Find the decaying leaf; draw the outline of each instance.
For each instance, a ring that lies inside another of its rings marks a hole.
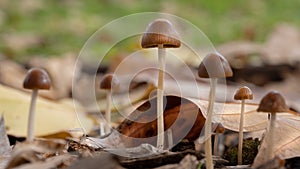
[[[84,127],[86,131],[90,131],[93,125],[93,121],[85,115],[82,111],[77,109],[75,110],[72,104],[66,103],[71,101],[64,101],[56,102],[52,101],[42,98],[38,98],[37,101],[35,121],[35,136],[42,136],[49,135],[60,132],[64,132],[71,129]],[[7,133],[16,136],[25,136],[26,134],[28,115],[30,100],[30,94],[26,93],[1,85],[0,86],[0,112],[3,112],[6,123]],[[80,126],[78,120],[80,120],[83,126]]]
[[[22,166],[14,167],[14,169],[49,169],[58,168],[60,166],[66,166],[70,165],[70,164],[75,158],[75,157],[69,154],[65,154],[63,155],[55,156],[45,159],[47,160],[41,161],[35,161],[31,163],[20,165]],[[7,168],[5,169],[9,169],[11,168]]]
[[[274,146],[275,156],[277,156],[281,159],[286,159],[300,156],[300,146],[299,148],[300,140],[300,115],[295,113],[279,113],[277,115],[275,131],[276,135],[275,136]],[[268,146],[267,138],[265,139],[264,139],[261,145],[259,152],[256,157],[253,166],[257,166],[261,165],[266,162],[264,158],[266,156],[265,153]],[[267,136],[268,138],[268,133],[266,133],[266,138]]]
[[[74,163],[69,167],[66,169],[100,169],[98,168],[105,169],[124,169],[124,168],[120,166],[120,165],[116,159],[112,154],[106,152],[102,152],[98,154],[91,158],[84,158],[79,160]]]
[[[43,139],[39,138],[41,139],[35,139],[34,142],[29,142],[17,143],[14,147],[10,160],[6,167],[6,169],[14,168],[19,166],[23,167],[23,164],[31,163],[35,163],[41,161],[43,161],[49,157],[46,157],[50,154],[53,154],[49,156],[55,156],[56,153],[62,152],[65,148],[66,143],[64,140],[54,139]]]
[[[0,169],[3,169],[7,164],[8,163],[11,152],[12,151],[10,145],[8,138],[6,134],[5,126],[4,121],[3,114],[0,119]]]
[[[166,96],[166,105],[164,113],[164,120],[165,130],[169,129],[173,131],[173,142],[176,143],[180,141],[184,138],[191,140],[194,140],[199,137],[202,127],[204,126],[205,120],[198,108],[195,104],[179,97],[173,96]],[[146,102],[142,105],[135,111],[124,121],[119,125],[118,131],[122,134],[126,136],[126,140],[123,140],[126,146],[137,146],[143,143],[147,143],[155,145],[157,132],[156,107],[156,102],[154,98],[148,102]]]
[[[3,114],[0,119],[0,148],[1,146],[0,152],[0,156],[4,155],[8,155],[11,151],[10,145],[6,132],[4,121]]]

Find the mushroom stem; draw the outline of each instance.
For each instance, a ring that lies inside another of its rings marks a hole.
[[[100,117],[100,121],[99,120],[100,126],[100,136],[104,136],[105,135],[105,131],[104,120],[101,119],[103,117]]]
[[[210,86],[209,103],[208,108],[206,121],[205,126],[205,140],[206,138],[205,144],[205,148],[206,164],[206,168],[209,169],[213,169],[212,153],[211,140],[211,131],[212,131],[211,127],[213,111],[215,97],[215,93],[217,81],[217,78],[211,78],[210,81]]]
[[[242,165],[242,156],[243,140],[243,134],[244,118],[244,112],[245,104],[245,100],[243,100],[245,99],[241,100],[241,110],[240,119],[239,132],[239,136],[238,151],[238,165]]]
[[[218,148],[219,136],[217,132],[214,137],[214,148],[213,153],[214,155],[218,155]]]
[[[276,113],[271,113],[270,126],[269,131],[269,135],[268,139],[269,147],[266,151],[266,155],[267,161],[272,160],[270,159],[274,158],[273,152],[274,148],[274,135],[275,127]]]
[[[168,145],[168,146],[171,150],[173,143],[172,130],[171,128],[168,130],[167,131]]]
[[[32,94],[30,106],[28,122],[27,137],[27,141],[31,142],[32,140],[33,142],[34,136],[34,123],[35,109],[36,101],[38,93],[38,89],[33,89]]]
[[[111,90],[107,90],[106,97],[106,112],[105,117],[107,124],[105,128],[105,134],[111,133],[110,132],[111,116],[111,101],[112,95]]]
[[[163,44],[159,44],[158,47],[158,54],[159,70],[158,81],[157,100],[157,147],[161,150],[163,150],[164,142],[164,124],[163,107],[163,94],[164,82],[163,84],[165,65],[165,58],[166,52],[164,47],[163,49]]]

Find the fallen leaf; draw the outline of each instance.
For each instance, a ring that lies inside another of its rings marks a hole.
[[[11,156],[11,150],[12,152],[10,145],[6,132],[4,121],[3,115],[2,114],[0,121],[0,148],[1,146],[0,151],[0,169],[3,169],[7,164],[9,160],[10,154]]]
[[[299,157],[300,155],[300,146],[299,148],[300,140],[300,115],[296,113],[279,113],[278,115],[277,113],[275,124],[276,124],[275,129],[275,137],[276,139],[274,143],[274,150],[275,156],[277,156],[281,159],[286,159],[294,157]],[[266,157],[265,153],[267,148],[268,148],[267,138],[265,138],[262,143],[260,147],[260,149],[257,155],[253,164],[254,167],[257,166],[261,165],[266,162],[264,158],[265,157]],[[266,133],[266,137],[268,137],[268,133]]]
[[[156,99],[154,97],[147,101],[142,102],[135,111],[134,111],[119,125],[118,130],[121,133],[115,132],[106,138],[97,140],[90,139],[89,142],[99,148],[114,147],[121,145],[128,147],[137,146],[143,143],[148,143],[154,145],[156,144]],[[184,98],[176,96],[166,96],[165,101],[166,105],[164,114],[165,126],[165,130],[170,129],[177,132],[173,132],[173,142],[176,143],[185,138],[193,141],[199,137],[203,126],[204,126],[208,101],[198,99]],[[222,123],[224,127],[231,130],[238,131],[239,127],[240,104],[236,103],[228,103],[224,104],[220,103],[216,103],[215,106],[213,119],[214,123]],[[253,104],[247,104],[246,106],[244,132],[253,131],[265,129],[267,125],[267,115],[263,113],[258,113],[255,111],[259,105]]]
[[[64,132],[76,128],[80,128],[84,127],[86,131],[90,131],[93,126],[93,121],[89,118],[79,109],[75,110],[73,104],[67,103],[71,101],[52,101],[42,98],[38,98],[37,100],[35,122],[35,136],[44,136],[49,135],[60,132]],[[29,93],[25,93],[2,85],[0,85],[0,112],[3,112],[6,123],[7,133],[11,135],[22,137],[26,136],[27,125],[29,106],[31,97]],[[78,120],[79,120],[83,126],[80,125]]]
[[[75,157],[69,154],[65,154],[61,155],[48,158],[44,161],[34,161],[31,163],[20,165],[22,166],[14,167],[14,169],[48,169],[58,168],[60,165],[64,166],[66,162],[68,164],[75,159]],[[9,169],[11,168],[6,168]]]
[[[10,144],[7,136],[4,122],[4,118],[2,114],[0,121],[0,148],[1,146],[0,152],[0,156],[5,155],[6,155],[10,154],[11,150]]]
[[[188,169],[197,168],[199,162],[196,157],[197,156],[194,156],[189,154],[187,155],[181,160],[179,164],[171,164],[155,168],[156,169],[180,169],[184,168]]]
[[[66,143],[64,140],[56,139],[46,139],[38,138],[40,139],[36,139],[32,142],[27,142],[17,143],[14,147],[10,160],[6,168],[7,169],[18,167],[21,166],[22,168],[24,164],[31,163],[35,163],[41,161],[43,161],[48,158],[46,154],[58,154],[62,152],[65,148]]]
[[[101,165],[101,169],[123,169],[116,159],[113,155],[107,152],[100,152],[100,153],[91,158],[87,158],[81,159],[75,162],[69,167],[66,169],[99,169]]]
[[[184,138],[191,140],[195,140],[199,137],[202,127],[204,126],[205,120],[201,113],[196,105],[186,99],[174,96],[166,96],[166,105],[164,113],[164,122],[165,130],[169,129],[173,131],[173,142],[178,143]],[[152,99],[137,108],[137,110],[130,114],[125,121],[122,122],[118,128],[119,133],[127,137],[123,141],[126,146],[137,146],[143,143],[147,143],[155,145],[157,132],[156,107],[156,99]]]

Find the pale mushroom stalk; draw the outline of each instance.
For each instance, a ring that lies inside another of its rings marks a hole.
[[[38,90],[48,90],[50,89],[51,81],[49,77],[47,72],[45,70],[38,68],[31,68],[27,73],[25,78],[23,82],[23,88],[32,90],[32,96],[29,111],[28,123],[27,134],[27,138],[26,140],[30,142],[33,141],[34,137],[34,121],[36,102],[38,94]]]
[[[238,151],[238,165],[242,165],[242,156],[243,140],[243,134],[244,118],[244,114],[245,104],[245,100],[243,100],[245,99],[241,100],[241,111],[240,118],[239,133]]]
[[[165,19],[156,19],[148,25],[145,32],[142,37],[141,44],[142,48],[158,48],[158,60],[159,72],[158,76],[157,99],[157,146],[161,151],[164,147],[164,121],[163,110],[164,112],[163,103],[163,86],[164,86],[163,82],[164,78],[165,62],[166,48],[179,48],[181,44],[180,39],[179,41],[179,36],[171,22]],[[167,137],[172,137],[169,133]]]
[[[219,155],[219,144],[220,146],[219,142],[219,138],[220,134],[224,133],[225,132],[225,128],[221,125],[223,124],[218,124],[215,130],[214,137],[214,145],[213,154],[215,155]]]
[[[243,139],[243,135],[244,119],[245,101],[247,99],[252,100],[253,98],[253,94],[251,90],[251,89],[246,86],[244,86],[236,90],[236,91],[234,95],[234,100],[241,100],[241,112],[240,116],[239,133],[238,151],[238,165],[242,165],[242,157]]]
[[[38,90],[36,89],[35,88],[32,92],[30,107],[29,111],[28,122],[27,139],[28,142],[33,141],[34,137],[34,120],[35,112],[36,102],[38,94]]]
[[[171,127],[168,131],[167,129],[168,144],[168,145],[170,149],[173,145],[173,139],[172,135],[172,131]]]
[[[214,139],[214,146],[213,153],[214,155],[218,155],[218,150],[219,138],[217,133],[216,132]]]
[[[275,139],[274,137],[275,127],[276,113],[271,112],[270,115],[270,125],[269,132],[268,141],[269,147],[270,148],[266,149],[266,154],[267,156],[265,157],[269,160],[273,159],[274,157],[274,152],[273,154],[274,148],[274,139]]]
[[[211,127],[213,111],[215,97],[215,93],[217,81],[217,78],[211,78],[210,81],[210,89],[209,98],[210,98],[208,106],[207,115],[205,126],[205,140],[206,138],[205,145],[206,165],[206,168],[209,169],[213,169],[212,151],[211,138],[212,127]]]
[[[110,133],[111,129],[110,127],[111,121],[111,106],[112,94],[111,90],[107,90],[106,93],[107,91],[106,96],[106,110],[105,117],[107,124],[105,127],[105,134],[106,134]],[[101,125],[100,126],[101,128]],[[101,129],[100,130],[101,132]]]
[[[211,125],[212,121],[213,111],[217,81],[217,78],[221,78],[230,77],[234,74],[233,73],[229,64],[225,58],[221,55],[218,53],[208,53],[204,58],[200,64],[198,70],[198,76],[201,78],[210,78],[210,85],[209,102],[207,111],[207,115],[205,125],[205,148],[206,164],[206,168],[211,169],[213,168],[212,154],[211,139],[211,135],[212,129]]]
[[[107,74],[101,79],[100,84],[100,89],[105,90],[106,92],[106,105],[105,116],[106,124],[104,128],[105,132],[103,132],[103,126],[102,119],[100,119],[100,133],[102,137],[103,135],[104,134],[109,134],[111,131],[111,126],[110,128],[111,122],[111,116],[112,98],[112,91],[117,89],[119,87],[120,83],[117,77],[118,76],[116,76],[112,74]]]
[[[158,79],[157,98],[157,139],[157,146],[159,149],[163,149],[164,143],[164,124],[163,107],[163,92],[164,84],[163,82],[164,78],[165,62],[165,58],[166,52],[164,47],[163,49],[163,44],[159,44],[158,47],[158,54],[159,70]]]

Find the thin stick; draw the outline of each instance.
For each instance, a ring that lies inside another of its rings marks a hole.
[[[158,81],[157,100],[157,148],[160,148],[158,149],[163,150],[164,142],[164,124],[163,107],[163,98],[164,82],[163,84],[165,65],[165,58],[166,52],[165,54],[165,49],[162,44],[159,44],[158,47],[158,54],[159,70]]]
[[[34,119],[35,113],[36,101],[38,93],[38,90],[36,89],[35,88],[32,92],[32,94],[30,106],[28,122],[27,137],[27,141],[29,141],[29,142],[33,141],[34,137]]]
[[[213,153],[214,155],[218,155],[218,144],[219,140],[218,142],[219,138],[218,139],[219,136],[217,132],[214,137],[214,148]]]
[[[111,133],[110,132],[111,116],[111,99],[112,97],[111,90],[107,90],[106,99],[106,105],[107,103],[106,108],[106,112],[105,116],[107,124],[105,128],[105,134]]]
[[[238,165],[242,165],[242,156],[243,140],[243,134],[244,118],[244,112],[245,104],[245,100],[243,100],[245,99],[241,100],[241,111],[240,118],[239,133],[239,137],[238,152]]]
[[[273,152],[274,150],[274,133],[275,127],[276,113],[271,113],[271,118],[270,123],[269,134],[268,138],[269,148],[266,149],[266,160],[268,161],[274,158]]]
[[[217,78],[211,78],[210,87],[210,92],[209,97],[210,99],[208,107],[206,123],[205,124],[205,140],[206,138],[205,144],[205,148],[206,164],[206,168],[209,169],[213,169],[212,153],[211,140],[211,127],[213,111],[215,97],[215,93],[217,81]]]

